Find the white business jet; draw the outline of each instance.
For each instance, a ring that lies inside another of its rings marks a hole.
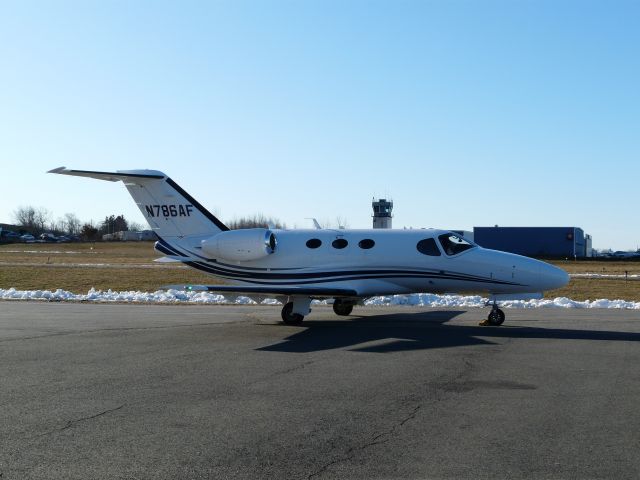
[[[158,236],[155,249],[167,256],[166,261],[178,261],[196,269],[224,279],[228,285],[186,285],[165,287],[193,291],[218,292],[229,295],[243,295],[259,301],[265,298],[277,298],[284,304],[281,315],[285,324],[300,324],[309,313],[312,299],[334,299],[333,310],[337,315],[350,315],[354,306],[373,296],[424,292],[437,293],[486,292],[490,298],[491,312],[484,324],[501,325],[506,317],[497,302],[512,299],[540,298],[543,291],[559,288],[567,284],[569,277],[563,270],[543,262],[517,255],[483,248],[452,232],[440,230],[342,230],[325,229],[303,230],[280,230],[265,228],[231,230],[164,173],[151,170],[139,170],[108,172],[76,170],[60,167],[49,172],[53,173],[123,182],[149,224]]]

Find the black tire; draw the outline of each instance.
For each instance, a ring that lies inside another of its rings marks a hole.
[[[494,309],[489,313],[488,317],[488,321],[490,325],[495,326],[499,326],[503,324],[505,320],[505,315],[503,311],[499,309]]]
[[[335,314],[342,316],[346,316],[350,315],[353,309],[353,305],[348,303],[340,302],[342,301],[335,300],[333,304],[333,310]]]
[[[292,312],[293,308],[293,302],[287,302],[283,307],[281,313],[281,317],[283,321],[286,325],[299,325],[304,321],[304,316],[300,314],[294,313]]]

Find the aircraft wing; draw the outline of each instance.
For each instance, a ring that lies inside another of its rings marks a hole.
[[[264,285],[260,286],[217,285],[186,285],[168,285],[161,288],[168,290],[193,291],[200,291],[225,294],[225,293],[252,296],[250,295],[301,296],[327,298],[332,297],[357,297],[359,296],[356,290],[349,289],[314,287]]]

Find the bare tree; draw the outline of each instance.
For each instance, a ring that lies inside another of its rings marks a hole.
[[[29,229],[33,229],[35,225],[35,220],[36,212],[34,207],[30,206],[19,206],[13,213],[13,217],[17,225]]]
[[[46,229],[46,226],[49,221],[51,214],[47,209],[43,207],[39,207],[36,211],[35,216],[35,226],[37,230],[41,233]]]
[[[273,217],[267,217],[263,214],[255,214],[250,217],[243,217],[234,219],[227,223],[227,226],[231,229],[262,228],[275,227],[273,228],[282,229],[286,228],[286,225]]]
[[[129,226],[129,230],[137,232],[144,230],[145,230],[145,227],[141,224],[137,222],[130,222],[128,228]]]
[[[347,229],[349,228],[349,224],[347,219],[343,216],[337,216],[335,220],[337,229]]]
[[[77,216],[73,213],[66,213],[64,216],[64,229],[68,234],[72,235],[76,235],[80,232],[81,222]]]
[[[50,221],[51,213],[44,207],[35,208],[32,206],[21,206],[13,212],[14,219],[18,225],[25,229],[31,230],[34,233],[41,233],[45,230],[47,225]]]
[[[59,218],[56,220],[51,220],[48,229],[53,234],[57,235],[61,234],[65,232],[65,222],[63,218]]]
[[[319,223],[320,227],[324,229],[348,229],[349,225],[348,220],[343,216],[336,216],[334,221],[327,219],[320,220]]]

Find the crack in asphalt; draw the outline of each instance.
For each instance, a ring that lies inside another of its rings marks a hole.
[[[117,407],[103,411],[99,413],[89,416],[67,421],[67,423],[63,427],[59,428],[53,429],[44,433],[36,435],[29,438],[38,438],[64,431],[70,428],[76,424],[85,421],[91,420],[114,412],[120,410],[127,404],[123,404]]]
[[[284,370],[278,371],[273,372],[272,377],[273,377],[286,374],[291,373],[298,370],[306,368],[307,366],[312,364],[316,362],[314,360],[311,360],[292,366]]]
[[[393,436],[397,430],[406,424],[406,423],[415,418],[421,408],[421,405],[417,405],[410,413],[388,429],[381,433],[374,435],[371,440],[361,445],[352,447],[349,448],[342,457],[327,463],[319,469],[308,476],[308,480],[314,477],[321,475],[331,467],[337,464],[349,461],[359,452],[373,446],[389,442],[392,438],[383,438]]]
[[[308,480],[321,475],[331,467],[337,464],[350,461],[359,452],[373,446],[386,443],[391,441],[393,435],[408,422],[415,418],[422,407],[419,403],[411,412],[389,428],[381,433],[374,435],[370,441],[358,446],[351,447],[345,452],[343,456],[324,465],[319,469],[308,476]],[[472,373],[476,366],[473,362],[466,357],[461,359],[463,364],[466,368],[457,373],[447,381],[443,383],[435,385],[433,401],[438,403],[444,400],[446,396],[451,394],[444,387],[455,384]]]
[[[5,343],[23,340],[29,340],[43,338],[47,338],[51,337],[60,336],[73,335],[83,333],[79,331],[72,332],[62,332],[39,335],[36,335],[24,337],[19,337],[0,339],[0,343]]]
[[[306,367],[315,363],[315,360],[309,360],[296,365],[291,366],[285,369],[273,372],[264,377],[257,379],[246,384],[247,387],[250,387],[267,382],[283,375],[289,374],[299,370],[305,369]]]

